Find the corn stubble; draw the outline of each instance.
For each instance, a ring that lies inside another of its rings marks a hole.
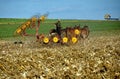
[[[3,79],[120,79],[120,36],[102,36],[98,37],[90,37],[84,40],[82,38],[78,43],[69,45],[53,44],[43,45],[45,44],[40,44],[36,42],[30,41],[25,41],[24,44],[14,44],[13,42],[9,41],[0,41],[0,78]]]

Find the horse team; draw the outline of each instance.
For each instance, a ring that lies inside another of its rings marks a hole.
[[[36,41],[40,41],[38,42],[42,41],[44,43],[54,42],[57,43],[63,43],[61,44],[70,42],[75,43],[78,41],[78,40],[87,38],[89,35],[90,31],[88,26],[80,27],[80,25],[76,25],[72,27],[67,27],[63,29],[60,29],[60,33],[62,33],[60,35],[58,34],[56,29],[51,29],[49,33],[49,36],[46,37],[42,34],[39,35],[39,39]]]
[[[40,42],[46,43],[46,44],[50,42],[59,43],[66,43],[70,42],[75,43],[80,39],[84,39],[88,37],[90,31],[88,26],[80,27],[80,25],[76,25],[72,27],[70,27],[70,26],[63,29],[61,27],[61,23],[59,19],[56,23],[53,24],[56,26],[56,29],[51,29],[48,36],[46,36],[43,34],[39,34],[38,29],[39,31],[41,21],[45,21],[44,20],[46,16],[42,16],[40,17],[42,18],[38,19],[34,17],[30,20],[24,23],[19,27],[18,28],[15,32],[15,34],[18,34],[22,36],[28,36],[30,35],[26,33],[26,29],[31,27],[36,29],[36,34],[35,32],[36,38],[37,40],[35,41]]]

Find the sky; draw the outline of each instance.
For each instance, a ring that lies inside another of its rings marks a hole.
[[[120,0],[0,0],[0,18],[30,18],[35,15],[42,15],[48,13],[49,13],[48,18],[51,19],[80,19],[97,20],[103,20],[105,14],[109,14],[114,18],[120,18]]]

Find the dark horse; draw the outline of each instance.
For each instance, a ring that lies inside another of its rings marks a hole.
[[[81,28],[81,33],[80,34],[81,38],[85,39],[86,38],[87,38],[90,32],[89,27],[87,26],[83,26],[85,27]]]
[[[76,25],[73,27],[67,27],[63,29],[59,30],[61,31],[61,37],[68,37],[70,39],[73,37],[77,37],[78,38],[79,37],[84,39],[88,37],[90,31],[88,26],[84,26],[82,29],[80,26],[81,25]],[[57,30],[55,29],[51,29],[49,33],[50,37],[51,36],[57,35]],[[76,29],[80,31],[80,34],[78,35],[75,34],[75,31]]]

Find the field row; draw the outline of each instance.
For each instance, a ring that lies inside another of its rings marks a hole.
[[[91,33],[92,35],[93,33],[93,35],[97,33],[101,33],[102,31],[106,33],[108,32],[112,33],[110,32],[115,33],[116,31],[120,31],[120,21],[101,21],[97,20],[99,21],[95,20],[61,20],[62,28],[68,27],[72,27],[76,25],[80,25],[82,27],[85,25],[89,26]],[[15,30],[23,23],[28,19],[0,19],[0,39],[7,38],[15,36],[14,35]],[[39,30],[39,33],[48,34],[49,34],[50,29],[51,29],[55,28],[54,23],[58,20],[48,20],[50,19],[46,20],[45,22],[42,22]],[[35,29],[27,29],[27,32],[31,34],[35,34]]]

